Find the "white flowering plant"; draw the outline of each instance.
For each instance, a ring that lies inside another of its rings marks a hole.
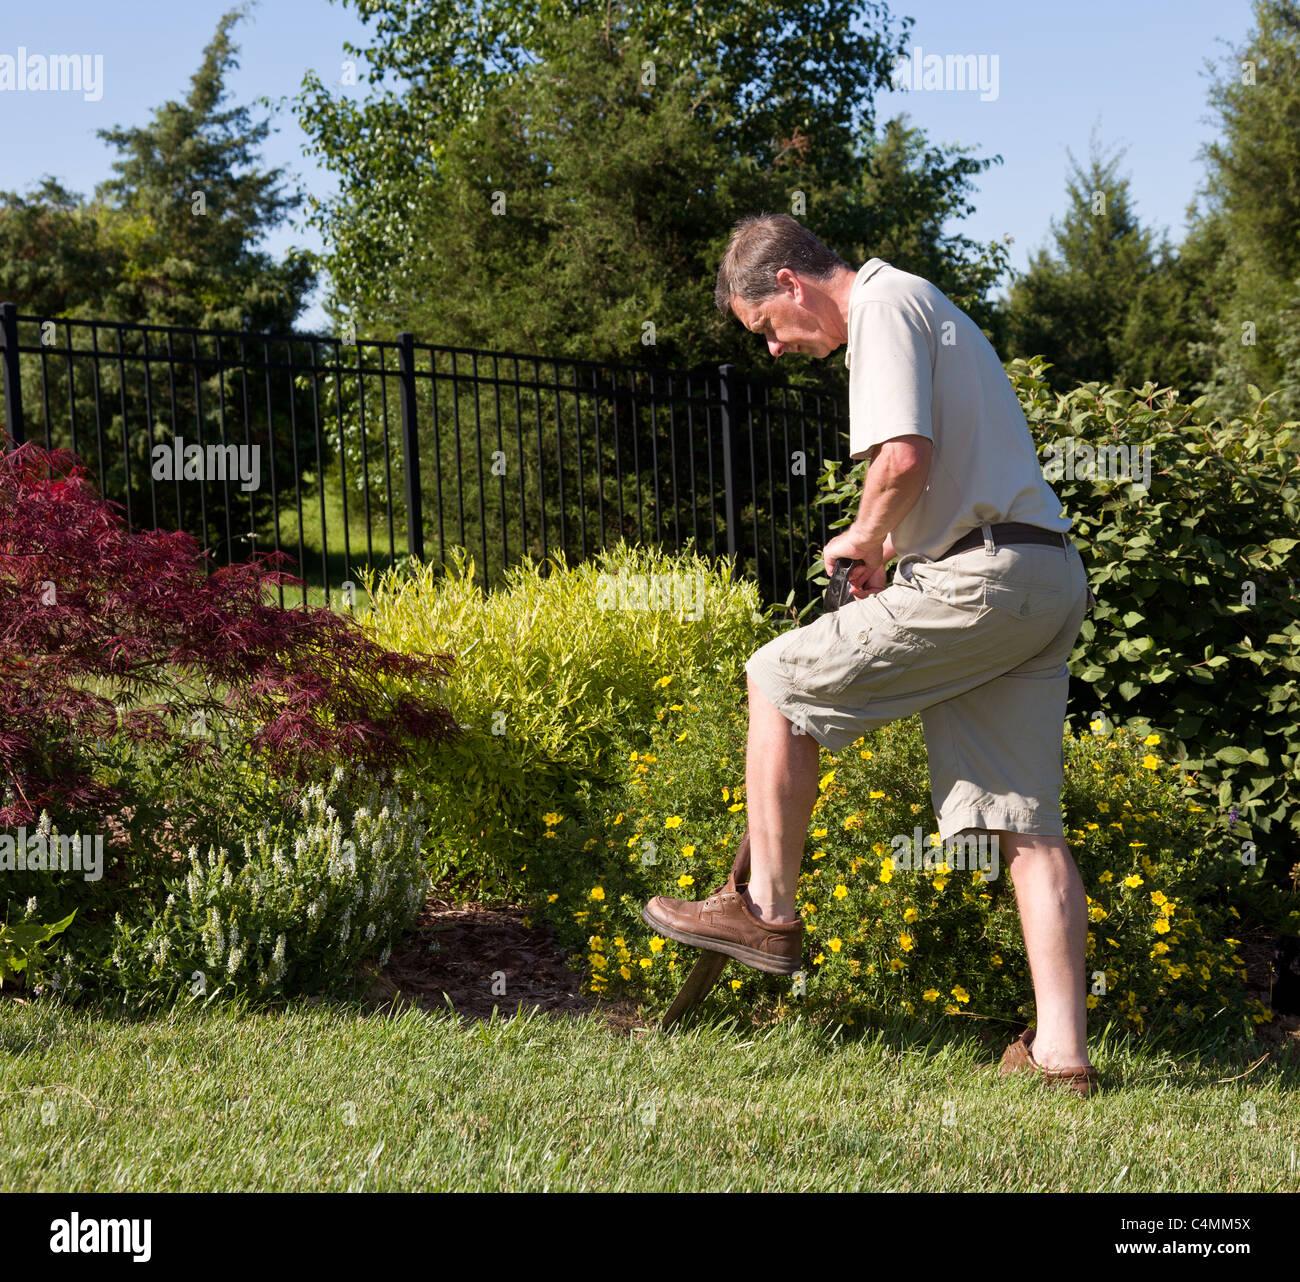
[[[259,998],[338,989],[352,978],[363,961],[374,957],[384,964],[394,944],[415,919],[430,887],[420,847],[426,815],[398,786],[355,788],[341,766],[328,782],[312,784],[301,793],[296,812],[245,837],[237,848],[192,849],[157,916],[144,927],[119,922],[112,958],[121,986],[136,995],[188,992],[197,997],[238,992]]]

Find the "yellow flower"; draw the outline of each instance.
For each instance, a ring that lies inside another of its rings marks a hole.
[[[904,952],[911,951],[914,945],[913,938],[909,933],[904,932],[899,935],[900,946]]]
[[[675,742],[681,743],[688,736],[689,732],[685,730],[678,736],[677,735]]]
[[[652,958],[641,958],[639,960],[639,964],[642,968],[649,969],[652,965]]]
[[[815,965],[819,965],[823,964],[824,960],[824,953],[819,952],[813,960]]]
[[[1143,884],[1143,878],[1136,874],[1132,874],[1125,878],[1123,884],[1130,888],[1135,888]]]
[[[833,780],[836,772],[832,770],[821,778],[818,785],[819,791],[824,792]]]
[[[1102,872],[1098,877],[1099,883],[1107,884],[1113,881],[1113,872],[1108,869]]]
[[[553,812],[549,812],[541,816],[548,827],[552,827],[559,823],[564,818],[560,814]]]
[[[558,893],[552,893],[548,894],[547,901],[548,904],[554,902],[558,897]]]
[[[819,839],[826,836],[829,830],[822,828],[818,829],[814,829],[811,835],[815,839]]]
[[[805,909],[811,912],[816,912],[816,905],[811,902],[806,902],[804,906]]]
[[[1128,842],[1130,848],[1141,848],[1145,847],[1146,843],[1140,842]]]
[[[673,815],[675,816],[670,816],[665,819],[665,827],[670,829],[678,827],[683,823],[682,817]]]
[[[869,799],[877,799],[884,798],[886,794],[882,791],[877,790],[873,790],[869,792]]]
[[[914,907],[910,907],[905,910],[903,916],[905,922],[909,923],[914,922],[919,919],[919,913]]]
[[[730,799],[730,789],[724,785],[721,790],[722,798],[725,802]]]
[[[664,940],[656,935],[650,941],[649,946],[652,953],[657,954],[662,951],[664,944]]]
[[[889,969],[895,972],[900,971],[904,968],[904,964],[900,958],[892,958],[889,963]]]
[[[960,1007],[951,1003],[945,1004],[944,1010],[946,1014],[956,1014],[960,1013]]]
[[[620,812],[613,822],[612,826],[620,824],[624,818],[624,813]]]
[[[624,980],[629,980],[632,978],[632,974],[627,965],[622,965],[619,969],[620,973]]]
[[[603,887],[598,886],[591,890],[589,896],[590,899],[598,901],[603,901],[605,898],[605,892]]]
[[[670,710],[677,711],[683,710],[683,705],[679,704],[670,705]]]
[[[837,884],[833,892],[834,896],[838,899],[842,899],[847,896],[848,892],[846,886],[842,884]]]
[[[950,990],[953,997],[960,1003],[965,1002],[969,1002],[970,998],[966,990],[962,986],[958,985]]]
[[[834,938],[828,941],[827,946],[835,953],[841,952],[842,942],[839,938]]]
[[[738,979],[731,979],[731,986],[733,990],[737,990],[742,986],[742,981]]]
[[[1160,934],[1166,933],[1171,929],[1168,921],[1165,917],[1161,917],[1156,920],[1154,927],[1155,931]]]
[[[1160,891],[1154,891],[1150,893],[1151,902],[1155,905],[1160,906],[1167,902],[1166,896]]]
[[[1168,901],[1160,905],[1161,912],[1165,917],[1169,917],[1173,916],[1176,909],[1176,901]]]
[[[675,678],[671,675],[667,675],[657,680],[655,684],[660,688],[665,687]]]
[[[997,953],[993,953],[990,959],[992,965],[999,966],[1004,964],[1001,955]]]
[[[744,802],[736,802],[728,807],[729,812],[735,812],[744,809]]]
[[[925,991],[922,995],[922,999],[927,1002],[935,1002],[941,995],[937,990],[930,988]]]
[[[1147,754],[1141,763],[1142,767],[1149,770],[1156,770],[1159,765],[1158,759],[1153,754]]]
[[[936,891],[943,891],[947,885],[947,881],[946,877],[938,877],[934,880],[933,885]]]
[[[1086,999],[1086,1006],[1090,1009],[1097,1007],[1100,1004],[1097,995],[1089,994]]]
[[[677,880],[677,886],[685,888],[694,884],[694,877],[688,874],[682,874]]]
[[[1143,742],[1145,746],[1155,746],[1161,742],[1159,735],[1155,734],[1151,734],[1144,739]]]
[[[864,749],[860,751],[860,757],[865,760],[870,760],[874,756],[870,749]]]
[[[688,845],[681,848],[681,853],[684,857],[691,858],[695,853],[697,848],[693,845]]]

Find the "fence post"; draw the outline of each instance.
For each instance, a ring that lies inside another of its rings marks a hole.
[[[6,428],[15,445],[20,445],[26,440],[23,416],[18,343],[17,308],[13,302],[0,303],[0,331],[3,335],[4,397]]]
[[[422,513],[422,495],[420,477],[416,389],[415,385],[414,338],[413,332],[403,331],[397,337],[401,386],[401,404],[403,463],[405,479],[408,550],[417,560],[424,561]]]
[[[722,453],[724,496],[724,517],[726,528],[727,553],[732,559],[732,577],[739,577],[738,541],[737,537],[739,504],[736,486],[735,445],[739,406],[736,367],[729,363],[719,366],[722,437]]]

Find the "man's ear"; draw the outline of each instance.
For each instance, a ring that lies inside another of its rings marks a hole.
[[[802,283],[797,275],[790,268],[781,268],[777,273],[775,279],[778,286],[784,291],[789,292],[796,303],[802,305],[804,292]]]

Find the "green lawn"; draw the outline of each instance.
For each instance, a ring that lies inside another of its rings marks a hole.
[[[465,1026],[449,1012],[367,1012],[358,1006],[303,1002],[271,1013],[225,1008],[175,1011],[142,1019],[5,1001],[0,1018],[0,1187],[10,1191],[273,1190],[615,1190],[1279,1191],[1300,1192],[1298,1056],[1276,1068],[1277,1055],[1247,1072],[1266,1047],[1221,1048],[1219,1063],[1150,1046],[1093,1044],[1093,1054],[1111,1089],[1087,1101],[980,1070],[991,1058],[963,1024],[931,1034],[905,1023],[847,1041],[798,1018],[758,1032],[715,1021],[666,1035],[614,1032],[597,1014],[577,1018],[531,1013]]]

